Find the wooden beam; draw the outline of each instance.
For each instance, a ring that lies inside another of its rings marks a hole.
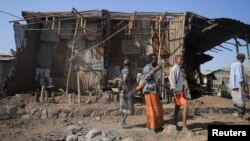
[[[238,42],[236,36],[234,39],[236,43],[236,51],[238,55],[239,53],[239,47]]]
[[[54,25],[55,21],[54,23],[55,17],[53,17],[52,27],[52,31],[54,29]]]
[[[229,42],[225,41],[227,42],[223,42],[229,44],[236,46],[236,44]]]
[[[205,32],[219,25],[218,24],[218,23],[214,24],[213,24],[209,26],[202,30],[202,32]]]
[[[233,43],[227,42],[223,42],[229,44],[236,46],[236,42],[235,44]],[[245,45],[237,44],[239,45],[237,46],[247,46]]]
[[[219,51],[223,51],[223,50],[215,48],[212,49]]]
[[[217,53],[220,53],[217,51],[215,51],[211,49],[209,50],[207,51],[209,51]]]
[[[133,27],[133,22],[135,18],[135,14],[134,13],[130,19],[129,25],[128,28],[128,36],[132,35],[131,34],[131,30]]]
[[[225,47],[221,45],[217,45],[220,47],[230,51],[234,51],[233,50]]]

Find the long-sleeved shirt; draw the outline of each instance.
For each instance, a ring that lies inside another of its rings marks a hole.
[[[169,79],[170,85],[170,89],[176,91],[181,91],[183,90],[184,82],[183,71],[180,65],[175,64],[170,70]]]
[[[235,62],[231,64],[230,75],[230,88],[232,89],[239,88],[239,90],[241,86],[240,83],[244,82],[244,74],[243,70],[244,68],[242,64],[243,63],[236,61],[238,62]]]
[[[154,69],[150,64],[147,64],[143,69],[143,73],[142,77],[144,85],[142,91],[145,95],[145,93],[149,93],[151,92],[157,94],[157,86],[156,88],[157,82],[155,74]]]

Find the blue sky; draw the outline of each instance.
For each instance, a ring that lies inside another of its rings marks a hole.
[[[136,11],[157,12],[183,12],[190,11],[209,18],[220,18],[222,17],[236,19],[246,23],[250,24],[250,0],[1,0],[0,9],[1,10],[12,14],[21,17],[21,11],[47,12],[58,11],[71,11],[73,7],[79,10],[102,9],[107,9],[111,11],[132,12]],[[0,12],[0,29],[1,33],[0,42],[0,51],[8,51],[12,48],[15,49],[14,34],[13,30],[12,25],[9,21],[19,19],[8,15],[4,14]],[[215,56],[213,60],[201,66],[202,69],[209,69],[213,70],[224,67],[229,66],[235,59],[236,53],[235,49],[232,45],[226,44],[222,44],[229,48],[235,50],[232,52],[222,49],[224,51],[219,53],[214,53],[210,51],[205,53]],[[241,47],[240,51],[246,54],[246,49]]]

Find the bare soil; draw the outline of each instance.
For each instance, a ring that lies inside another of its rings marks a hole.
[[[156,133],[149,132],[145,125],[146,117],[143,115],[136,115],[128,117],[127,121],[133,128],[125,129],[118,124],[120,120],[120,116],[112,115],[108,116],[96,116],[67,118],[47,119],[25,119],[21,118],[17,119],[10,119],[0,120],[0,141],[26,141],[47,140],[42,136],[46,135],[50,135],[53,133],[59,132],[63,133],[69,125],[76,125],[81,126],[86,133],[90,130],[94,128],[98,128],[104,130],[109,130],[115,132],[117,136],[116,140],[128,140],[159,141],[163,141],[168,140],[169,137],[164,130],[162,132]],[[192,131],[193,135],[191,137],[183,135],[178,136],[175,140],[196,141],[203,141],[207,140],[207,126],[210,124],[218,124],[222,125],[227,124],[250,124],[250,114],[247,113],[244,121],[239,121],[237,117],[236,117],[231,114],[222,114],[204,113],[196,115],[189,114],[188,119],[188,128]],[[209,107],[220,108],[232,108],[232,99],[223,98],[216,96],[208,96],[206,95],[194,100],[190,100],[190,109],[195,108]],[[47,104],[47,106],[65,108],[72,108],[72,106],[83,108],[88,108],[90,107],[107,109],[108,108],[120,107],[117,102],[105,103],[84,104],[78,105],[77,104],[69,105],[67,104],[67,100],[62,97],[57,97],[58,103],[56,104]],[[17,96],[12,96],[14,97],[5,98],[0,101],[0,106],[5,106],[9,104],[20,104],[20,98]],[[33,101],[33,97],[27,96],[25,100],[26,107],[40,106]],[[164,128],[165,128],[171,124],[172,118],[172,112],[171,112],[164,115],[164,119],[165,123]],[[172,102],[168,104],[164,104],[164,109],[167,108],[173,109],[174,105]],[[247,110],[250,106],[250,100],[247,103]],[[135,106],[138,108],[145,107],[145,104],[140,106]],[[178,120],[181,121],[181,112]],[[180,126],[183,124],[179,121],[178,125]],[[181,129],[177,129],[179,130],[178,135]],[[86,100],[88,98],[82,98]]]

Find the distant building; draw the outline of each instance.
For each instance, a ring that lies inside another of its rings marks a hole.
[[[217,90],[222,83],[223,80],[228,89],[229,87],[229,82],[230,72],[230,68],[220,68],[222,69],[218,69],[213,71],[207,72],[203,74],[204,78],[203,80],[206,85],[209,91],[210,90]]]
[[[4,85],[4,82],[8,75],[11,69],[14,64],[14,57],[8,53],[6,52],[0,52],[0,93],[4,92],[2,90],[2,89]]]

